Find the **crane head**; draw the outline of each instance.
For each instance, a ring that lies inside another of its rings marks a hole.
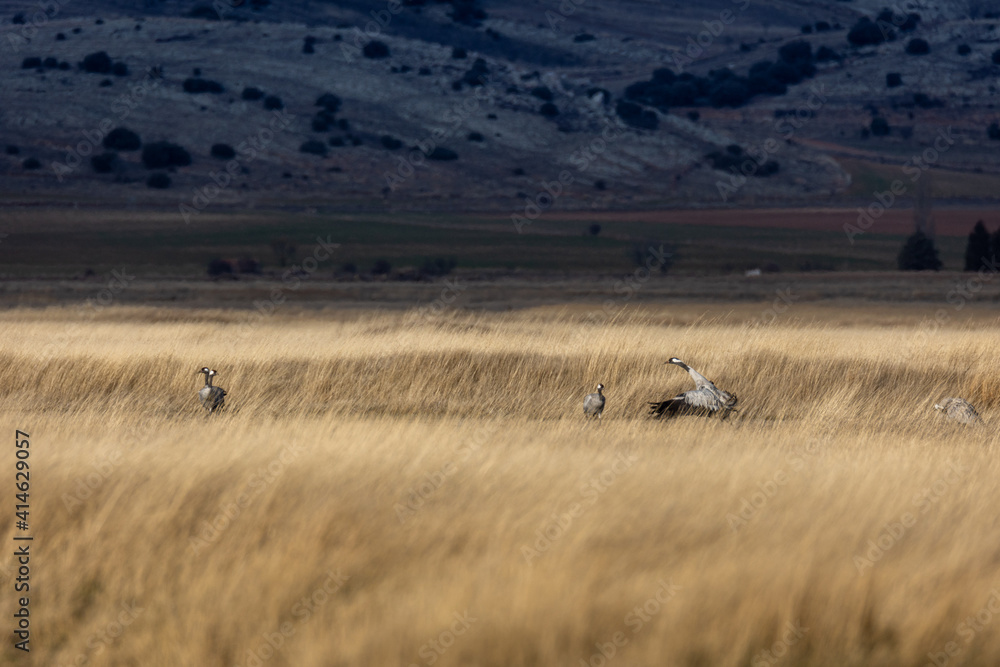
[[[673,357],[666,362],[664,363],[671,364],[678,364],[676,365],[683,364],[683,363],[679,358]]]
[[[214,376],[218,374],[219,373],[215,370],[213,369],[208,371],[208,375],[210,376]]]
[[[604,389],[604,385],[601,383],[600,382],[597,386],[597,390],[600,391],[601,391]]]
[[[198,371],[196,371],[196,374],[200,373],[204,374],[208,374],[211,372],[209,368],[205,367],[204,367]]]

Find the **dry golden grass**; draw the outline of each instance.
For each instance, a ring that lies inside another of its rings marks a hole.
[[[1000,582],[1000,529],[996,423],[1000,415],[997,317],[982,311],[937,331],[925,326],[920,309],[859,310],[798,305],[767,327],[744,323],[760,311],[690,306],[642,309],[587,325],[587,308],[554,308],[499,314],[449,314],[426,320],[409,313],[279,313],[240,338],[241,317],[234,312],[114,308],[86,321],[70,310],[12,310],[0,317],[0,403],[10,434],[19,427],[32,435],[32,655],[34,665],[250,666],[415,665],[810,665],[927,665],[1000,664],[1000,622],[988,608]],[[685,373],[662,362],[676,354],[740,397],[741,411],[727,421],[687,418],[661,423],[643,417],[644,403],[690,387]],[[931,405],[945,395],[965,396],[979,407],[987,425],[970,429],[946,423]],[[230,394],[226,409],[208,419],[194,397],[207,363]],[[602,424],[584,423],[580,401],[601,380],[609,400]],[[5,521],[0,575],[10,576],[13,526]],[[0,614],[10,626],[15,604],[5,579]],[[28,663],[7,641],[0,662]]]

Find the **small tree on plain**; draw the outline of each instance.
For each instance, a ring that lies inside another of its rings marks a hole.
[[[918,271],[925,270],[931,270],[938,271],[943,267],[933,240],[918,230],[907,239],[898,256],[898,266],[900,270]]]
[[[979,220],[975,225],[972,232],[969,234],[967,247],[965,253],[965,271],[976,271],[983,266],[984,260],[988,259],[991,253],[991,239],[990,235],[986,229],[982,220]]]

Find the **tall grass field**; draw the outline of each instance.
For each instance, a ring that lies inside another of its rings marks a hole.
[[[639,308],[612,316],[579,307],[545,307],[497,313],[287,309],[252,321],[231,310],[111,307],[92,317],[63,307],[6,310],[0,317],[0,405],[10,444],[17,429],[30,435],[30,654],[13,648],[18,598],[13,516],[2,523],[2,664],[174,667],[521,666],[835,667],[1000,665],[1000,356],[996,315],[980,310],[937,326],[915,307],[859,308],[797,304],[776,318],[752,311],[688,304]],[[694,387],[686,373],[664,361],[676,355],[739,398],[739,411],[726,418],[649,419],[645,404]],[[951,423],[932,406],[946,396],[961,396],[976,405],[984,421],[975,427]],[[198,403],[202,366],[218,369],[227,405],[211,416]],[[601,422],[585,420],[581,400],[602,381],[608,401]],[[15,448],[5,448],[4,509],[13,515]]]

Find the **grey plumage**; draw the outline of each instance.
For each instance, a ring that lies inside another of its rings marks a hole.
[[[677,414],[702,412],[719,413],[724,416],[733,411],[738,400],[737,396],[716,387],[712,382],[679,359],[675,357],[665,363],[677,365],[687,371],[695,383],[695,389],[685,392],[665,401],[649,403],[651,415],[656,417],[671,416]]]
[[[944,412],[948,419],[956,421],[963,424],[973,424],[979,421],[979,415],[973,406],[963,398],[949,397],[942,400],[940,404],[935,404],[935,409]]]
[[[224,405],[224,399],[227,394],[225,390],[220,387],[213,386],[212,379],[217,373],[217,371],[204,367],[198,373],[204,374],[206,384],[198,393],[199,399],[203,407],[207,409],[210,414]]]
[[[600,419],[605,405],[606,399],[602,392],[604,385],[598,383],[596,393],[589,394],[584,398],[583,408],[585,415]]]

